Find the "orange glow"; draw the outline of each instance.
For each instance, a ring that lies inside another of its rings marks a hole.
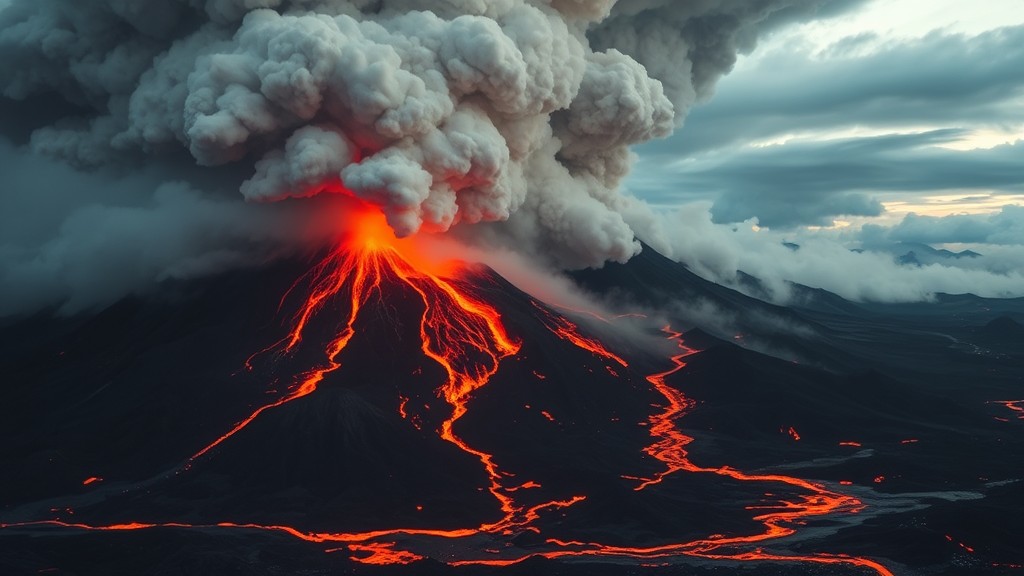
[[[634,490],[641,490],[662,482],[666,477],[677,472],[710,473],[741,481],[781,483],[808,492],[795,502],[785,501],[750,509],[765,509],[766,513],[753,517],[766,528],[762,533],[745,536],[723,537],[719,535],[691,542],[648,548],[624,548],[590,544],[588,549],[579,552],[590,554],[637,555],[647,558],[683,554],[715,559],[763,561],[767,560],[856,565],[871,568],[882,576],[892,576],[891,572],[872,560],[840,555],[819,554],[795,556],[770,555],[759,548],[749,552],[729,553],[720,552],[740,545],[755,544],[792,535],[796,531],[794,527],[802,524],[809,518],[837,513],[858,513],[864,505],[856,498],[831,491],[820,485],[801,479],[779,475],[751,475],[726,466],[715,468],[697,466],[690,460],[686,446],[695,440],[686,435],[675,425],[675,421],[696,404],[678,390],[667,383],[666,379],[686,366],[684,358],[696,352],[684,344],[681,334],[666,326],[663,330],[679,347],[680,353],[672,357],[673,367],[666,371],[648,376],[648,381],[669,401],[664,411],[650,417],[650,434],[656,441],[644,451],[666,465],[666,469],[655,476],[640,483]]]
[[[696,404],[679,391],[667,384],[666,379],[686,366],[684,358],[696,352],[683,344],[680,333],[671,331],[667,325],[664,329],[669,338],[677,341],[680,353],[672,356],[673,367],[666,371],[650,375],[646,378],[663,397],[667,400],[668,404],[663,412],[651,416],[649,420],[651,436],[656,439],[655,443],[645,448],[644,452],[666,465],[667,469],[651,479],[644,480],[634,489],[639,491],[647,487],[661,482],[665,477],[680,471],[697,472],[701,470],[690,462],[685,447],[694,439],[682,433],[674,422]]]
[[[446,378],[437,392],[451,407],[453,413],[440,424],[438,432],[441,438],[478,459],[490,479],[488,490],[498,502],[502,517],[479,527],[481,531],[500,533],[530,523],[544,509],[564,506],[559,500],[528,507],[515,503],[504,483],[507,474],[500,469],[493,455],[472,447],[455,432],[455,424],[467,413],[470,396],[486,384],[497,371],[502,360],[516,354],[521,345],[507,334],[498,311],[468,291],[457,278],[464,266],[454,261],[441,262],[423,253],[413,241],[396,239],[381,214],[368,210],[360,213],[353,223],[343,245],[312,270],[304,280],[310,284],[310,294],[294,319],[290,334],[278,344],[281,353],[289,353],[302,343],[308,324],[332,301],[340,298],[348,304],[348,313],[342,332],[326,347],[326,364],[309,372],[283,398],[261,407],[194,456],[195,460],[238,433],[264,412],[314,392],[325,376],[339,368],[338,357],[355,334],[355,324],[360,312],[372,297],[381,297],[384,282],[396,282],[414,291],[425,306],[419,326],[422,353],[443,368]],[[399,397],[398,413],[406,418],[407,397]]]
[[[89,485],[98,482],[100,482],[104,479],[97,477],[93,476],[95,477],[90,477],[86,479],[81,483],[84,485]]]
[[[348,547],[353,553],[365,553],[365,556],[352,555],[350,559],[364,564],[379,565],[402,565],[411,563],[426,558],[410,552],[401,550],[394,550],[394,544],[388,543],[369,543],[365,544],[349,544]]]
[[[577,325],[563,317],[554,315],[535,301],[534,306],[543,314],[547,321],[547,325],[550,330],[561,338],[570,342],[581,349],[586,350],[596,355],[615,362],[624,367],[628,367],[628,362],[619,356],[609,351],[597,340],[583,336],[579,331]]]
[[[260,407],[190,459],[188,466],[237,434],[266,411],[313,393],[326,376],[340,368],[339,356],[356,334],[356,320],[371,298],[382,298],[384,282],[397,283],[417,293],[424,307],[419,327],[422,354],[442,367],[447,377],[437,391],[453,410],[437,430],[441,438],[479,459],[490,480],[488,489],[498,503],[502,517],[475,529],[449,530],[413,530],[399,529],[353,534],[308,534],[287,526],[220,523],[219,527],[278,530],[311,542],[354,542],[353,551],[363,554],[352,559],[371,564],[408,563],[421,557],[409,552],[393,549],[394,543],[368,541],[398,534],[459,538],[486,532],[505,534],[536,521],[544,510],[564,508],[583,500],[583,496],[526,506],[516,503],[511,494],[520,489],[541,487],[533,480],[506,487],[505,480],[512,475],[499,469],[494,456],[469,445],[455,431],[456,422],[467,413],[471,395],[486,384],[497,371],[502,360],[518,353],[520,344],[507,334],[499,313],[493,307],[470,293],[458,278],[465,266],[458,262],[433,259],[410,240],[396,239],[380,213],[363,209],[353,220],[342,245],[291,287],[289,293],[308,283],[310,293],[294,318],[288,336],[250,358],[245,365],[251,368],[253,359],[263,353],[291,354],[303,341],[310,322],[336,299],[347,304],[347,315],[340,333],[325,347],[325,364],[302,375],[283,397]],[[397,412],[406,419],[408,397],[399,396]],[[138,529],[157,526],[139,524]],[[415,415],[410,420],[419,429]]]
[[[484,385],[496,371],[500,360],[516,353],[519,345],[507,336],[496,310],[456,287],[456,282],[443,278],[461,273],[461,263],[431,258],[409,239],[397,239],[380,212],[364,208],[352,218],[342,246],[330,254],[292,287],[290,292],[306,281],[310,286],[310,293],[295,318],[288,336],[260,353],[276,351],[285,354],[293,352],[302,341],[308,324],[330,301],[340,298],[348,303],[348,315],[338,336],[327,345],[325,365],[307,372],[282,398],[260,407],[221,436],[191,457],[190,462],[201,457],[239,432],[266,411],[311,394],[326,376],[340,367],[337,358],[355,334],[355,323],[361,310],[374,295],[381,297],[382,281],[397,279],[419,294],[425,307],[420,328],[423,352],[442,366],[449,376],[439,392],[453,407],[454,413],[442,426],[442,437],[466,450],[451,431],[451,427],[466,411],[465,403],[472,392]],[[404,416],[405,402],[401,402],[398,409]]]
[[[1024,419],[1024,400],[1000,400],[991,402],[989,403],[999,404],[1012,411],[1015,413],[1018,419]]]
[[[592,310],[584,309],[556,303],[551,303],[552,306],[578,315],[585,315],[604,323],[610,323],[609,320],[600,314]],[[615,317],[619,319],[619,316]]]
[[[975,549],[973,547],[969,546],[962,542],[956,540],[950,535],[946,534],[945,536],[946,540],[957,545],[958,546],[969,553],[975,553]]]
[[[406,565],[426,558],[416,544],[444,538],[445,544],[424,547],[445,550],[443,561],[451,565],[511,566],[532,557],[556,558],[583,557],[628,558],[642,565],[660,566],[663,559],[686,556],[712,560],[797,562],[862,566],[882,576],[893,574],[874,560],[836,554],[781,555],[761,549],[765,543],[792,535],[810,518],[859,512],[865,506],[858,500],[807,480],[775,474],[748,474],[728,466],[704,467],[691,462],[687,448],[695,439],[683,433],[676,422],[697,404],[666,381],[686,366],[686,358],[696,352],[683,343],[682,334],[665,327],[663,332],[678,346],[668,369],[645,378],[665,400],[643,423],[653,442],[641,450],[664,468],[651,478],[621,475],[641,492],[678,473],[712,474],[737,481],[775,484],[798,492],[790,501],[767,493],[765,505],[749,506],[760,532],[740,535],[715,534],[695,541],[632,547],[549,538],[528,553],[515,546],[494,546],[526,531],[542,535],[542,514],[562,514],[587,498],[584,494],[548,500],[540,483],[520,478],[498,466],[498,457],[469,444],[456,430],[459,420],[468,413],[473,394],[488,384],[504,360],[519,354],[520,343],[507,332],[498,310],[476,295],[466,281],[464,264],[432,258],[410,240],[397,240],[379,212],[358,210],[340,246],[293,285],[281,303],[300,290],[306,293],[285,337],[249,358],[248,369],[261,354],[290,355],[312,338],[309,327],[324,315],[342,310],[337,332],[327,341],[320,364],[298,375],[280,397],[259,407],[188,459],[184,471],[231,439],[266,412],[315,392],[327,376],[343,367],[342,353],[358,332],[360,315],[385,297],[385,288],[397,285],[423,304],[418,323],[419,352],[444,371],[435,393],[452,409],[436,429],[438,436],[476,459],[488,477],[487,489],[497,503],[497,513],[479,526],[458,529],[398,528],[349,533],[310,532],[286,525],[225,522],[202,524],[133,522],[99,525],[52,520],[1,525],[0,528],[50,526],[82,530],[109,531],[198,528],[282,533],[306,542],[335,546],[325,551],[349,551],[351,560],[370,565]],[[630,364],[595,339],[582,335],[577,325],[533,301],[546,327],[561,339],[625,370]],[[409,413],[409,396],[398,394],[396,412],[411,425],[420,428],[419,416]],[[554,415],[540,409],[541,416],[556,423]],[[617,379],[621,375],[608,364],[607,372]],[[531,376],[544,381],[547,376],[534,370]],[[798,441],[800,437],[791,426],[787,432]],[[461,549],[448,541],[465,540]],[[490,555],[484,558],[465,557],[476,553]],[[102,479],[89,478],[85,485]]]

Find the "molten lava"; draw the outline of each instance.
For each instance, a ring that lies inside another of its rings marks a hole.
[[[381,215],[368,212],[361,215],[346,241],[293,287],[307,282],[311,292],[295,317],[289,335],[264,352],[291,353],[302,343],[310,323],[332,300],[343,299],[347,304],[348,313],[340,333],[326,347],[324,365],[309,372],[282,398],[261,407],[192,457],[192,461],[205,455],[243,429],[264,412],[313,393],[326,376],[340,368],[339,356],[356,333],[356,320],[371,298],[383,298],[383,285],[396,282],[412,290],[422,301],[423,311],[419,327],[422,354],[442,368],[447,377],[436,392],[451,406],[451,414],[439,425],[438,436],[479,460],[490,480],[488,489],[498,502],[502,516],[495,521],[481,525],[478,530],[488,532],[506,532],[530,523],[543,509],[565,507],[583,498],[546,502],[529,507],[517,504],[510,494],[520,486],[505,486],[509,475],[500,469],[493,455],[472,447],[455,432],[455,424],[467,413],[470,396],[486,384],[497,371],[502,360],[518,353],[519,344],[507,334],[498,311],[471,293],[457,278],[465,266],[457,262],[441,262],[426,255],[412,241],[396,239]],[[385,547],[362,547],[361,552],[371,553],[366,562],[379,563]],[[397,411],[408,420],[408,397],[401,396]],[[434,535],[450,535],[437,530]],[[420,422],[410,419],[418,429]]]
[[[775,504],[749,508],[767,510],[754,518],[765,526],[765,532],[748,536],[716,537],[689,542],[651,547],[618,547],[592,543],[551,542],[572,549],[556,555],[635,556],[645,558],[656,558],[677,555],[688,555],[714,559],[810,562],[822,564],[845,564],[869,568],[883,576],[893,576],[890,571],[873,560],[842,555],[817,554],[813,555],[786,555],[769,553],[759,548],[749,551],[733,551],[738,547],[790,536],[796,532],[795,526],[803,524],[807,519],[842,512],[857,513],[864,505],[855,498],[829,490],[820,485],[796,478],[780,475],[750,475],[726,466],[717,468],[701,467],[691,462],[686,447],[695,439],[685,435],[674,422],[696,404],[667,383],[667,378],[686,366],[684,359],[695,352],[684,344],[681,334],[666,326],[663,330],[669,338],[677,342],[680,352],[672,357],[673,368],[648,376],[648,381],[668,400],[664,412],[650,416],[650,434],[656,441],[643,451],[665,464],[666,469],[650,479],[643,480],[635,489],[639,491],[661,482],[667,477],[678,472],[710,473],[742,481],[784,484],[808,492],[797,501],[781,501]]]
[[[998,400],[990,402],[991,403],[998,404],[1003,406],[1014,413],[1018,419],[1024,419],[1024,400]]]
[[[355,335],[357,318],[372,297],[383,298],[382,284],[399,281],[421,297],[424,309],[419,328],[423,354],[439,364],[448,375],[438,392],[452,407],[453,413],[441,426],[441,437],[476,456],[491,470],[495,470],[489,455],[473,450],[454,434],[452,427],[466,412],[467,399],[476,390],[485,385],[497,370],[501,360],[517,353],[520,345],[506,334],[498,311],[460,287],[451,276],[461,271],[458,262],[440,262],[425,255],[412,242],[396,239],[380,213],[363,212],[340,247],[330,254],[308,274],[293,286],[289,293],[305,282],[311,290],[295,317],[289,335],[261,353],[291,354],[302,342],[309,324],[333,300],[344,299],[348,312],[341,331],[326,347],[324,365],[308,372],[282,398],[260,407],[219,438],[196,453],[191,460],[200,458],[239,432],[264,412],[312,393],[327,375],[340,367],[338,357]],[[408,399],[403,397],[398,409],[404,416]]]
[[[353,561],[381,565],[413,563],[431,554],[416,546],[440,539],[465,541],[464,552],[447,545],[449,557],[437,558],[453,565],[473,564],[503,566],[520,562],[532,556],[631,558],[645,566],[656,560],[689,557],[735,561],[774,561],[853,565],[869,569],[882,576],[891,576],[892,572],[873,560],[837,554],[789,554],[768,552],[761,546],[791,535],[808,519],[841,513],[855,513],[864,507],[860,501],[812,482],[782,475],[751,475],[727,466],[705,467],[692,463],[686,447],[695,440],[681,431],[676,422],[696,405],[666,380],[686,366],[685,358],[696,352],[684,346],[681,334],[663,329],[678,346],[669,369],[647,376],[647,381],[666,401],[645,423],[653,442],[641,451],[665,468],[650,478],[622,477],[638,480],[635,490],[643,491],[678,473],[713,474],[734,480],[787,486],[800,496],[749,507],[764,530],[755,534],[731,536],[714,535],[696,541],[659,543],[645,547],[628,547],[601,543],[542,539],[532,553],[510,546],[508,538],[526,532],[540,535],[542,514],[565,510],[586,499],[581,495],[539,501],[533,493],[543,493],[542,484],[532,480],[511,480],[514,475],[498,467],[498,457],[470,444],[456,430],[459,420],[468,413],[473,394],[488,384],[505,360],[518,354],[521,344],[508,333],[496,308],[477,296],[465,279],[466,265],[432,259],[410,241],[396,239],[380,214],[363,210],[340,246],[292,286],[281,305],[294,293],[307,291],[285,337],[246,361],[250,370],[256,357],[266,354],[288,356],[312,340],[312,326],[324,324],[325,317],[342,310],[342,319],[329,322],[340,327],[327,341],[320,364],[300,374],[282,396],[257,408],[195,454],[178,473],[184,473],[202,459],[213,457],[218,447],[230,441],[264,413],[316,392],[325,378],[343,368],[342,352],[358,334],[360,316],[373,304],[386,304],[385,286],[400,286],[418,297],[423,309],[417,325],[422,356],[441,368],[444,376],[435,391],[451,410],[435,430],[439,437],[477,460],[489,479],[487,489],[496,501],[499,514],[475,527],[445,530],[399,528],[352,533],[313,533],[291,526],[228,522],[189,524],[178,522],[127,522],[98,526],[57,519],[4,525],[0,527],[54,526],[82,530],[118,531],[163,528],[188,528],[254,530],[284,533],[307,542],[344,545],[327,551],[348,550]],[[582,334],[577,325],[535,301],[543,323],[557,337],[603,360],[611,376],[620,377],[610,364],[629,370],[630,363],[595,339]],[[410,412],[410,396],[398,395],[395,411],[418,430],[422,422]],[[540,411],[547,420],[556,421],[552,413]],[[548,377],[534,370],[533,376],[542,381]],[[88,478],[83,485],[101,481],[97,478]],[[788,433],[800,439],[792,427]]]
[[[588,338],[580,333],[578,326],[566,318],[554,315],[535,301],[534,306],[541,312],[546,319],[546,324],[551,331],[561,338],[582,349],[601,357],[615,362],[624,367],[629,367],[628,362],[619,356],[611,352],[600,342],[592,338]],[[607,321],[591,312],[587,312],[588,315],[595,316],[601,320]]]

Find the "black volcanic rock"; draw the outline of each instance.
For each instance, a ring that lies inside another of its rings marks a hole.
[[[1024,325],[1007,316],[1001,316],[987,323],[979,332],[988,337],[1013,339],[1018,340],[1024,338]]]
[[[580,285],[596,294],[619,296],[636,304],[657,308],[673,302],[693,303],[706,302],[727,311],[743,313],[749,315],[756,313],[776,315],[794,321],[802,321],[800,317],[784,307],[776,306],[706,280],[691,271],[684,265],[667,258],[645,244],[641,253],[625,264],[611,262],[599,269],[587,269],[573,272],[572,276]]]
[[[303,263],[289,263],[260,272],[246,271],[196,284],[169,287],[156,298],[129,297],[98,313],[74,318],[35,317],[13,322],[0,332],[3,342],[23,340],[0,351],[0,371],[3,375],[5,402],[0,403],[0,429],[6,441],[0,446],[0,466],[9,472],[0,476],[0,506],[68,491],[82,491],[82,481],[90,476],[113,477],[131,481],[144,479],[178,464],[222,422],[240,420],[249,404],[264,398],[265,383],[251,381],[239,370],[255,342],[268,341],[282,328],[273,319],[278,300]]]
[[[791,306],[801,311],[860,317],[867,317],[870,313],[861,306],[827,290],[811,287],[796,283],[790,283],[791,295]]]
[[[695,328],[684,332],[684,342],[689,346],[695,349],[704,351],[721,346],[732,345],[731,343],[716,337],[699,328]]]
[[[639,306],[668,315],[677,329],[688,329],[696,326],[722,340],[737,340],[747,347],[769,354],[816,365],[832,370],[843,370],[856,367],[859,362],[831,343],[828,328],[811,319],[800,310],[774,305],[704,279],[692,272],[684,265],[667,258],[645,244],[643,252],[625,264],[609,263],[600,269],[590,269],[573,272],[572,276],[583,289],[616,303],[623,309]],[[739,276],[749,283],[758,282],[755,278],[741,272]]]

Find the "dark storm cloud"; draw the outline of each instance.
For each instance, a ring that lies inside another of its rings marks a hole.
[[[963,152],[936,147],[971,135],[973,130],[988,128],[1006,129],[1024,119],[1024,29],[1018,25],[973,36],[933,33],[921,39],[883,43],[870,34],[841,40],[821,55],[779,49],[759,59],[757,67],[727,80],[711,103],[694,108],[683,129],[670,139],[638,147],[642,159],[630,186],[643,198],[662,205],[691,200],[714,200],[715,221],[738,221],[757,216],[767,226],[827,225],[840,216],[875,216],[881,214],[880,193],[973,190],[986,193],[1019,190],[1024,180],[1020,163],[1021,145]],[[862,127],[890,135],[836,139],[800,137]],[[777,140],[782,143],[760,148],[747,146],[752,142]],[[917,131],[907,127],[944,127],[917,134],[896,133]]]
[[[730,153],[710,153],[686,164],[672,179],[679,193],[663,192],[664,196],[677,202],[693,191],[714,195],[716,199],[712,212],[718,222],[742,221],[756,216],[762,225],[773,227],[830,224],[835,216],[875,216],[884,212],[878,196],[885,192],[914,192],[1024,190],[1024,165],[1020,160],[1024,151],[1024,144],[1019,143],[966,151],[953,150],[937,146],[956,140],[965,133],[958,130],[938,130],[919,134],[900,134],[826,141],[800,141],[760,148],[747,148]]]
[[[780,2],[776,0],[691,0],[685,3],[674,0],[641,0],[615,2],[610,17],[588,31],[594,47],[618,49],[637,59],[651,75],[663,83],[666,94],[675,105],[680,122],[695,102],[707,100],[712,94],[719,79],[733,68],[739,54],[752,52],[760,36],[789,23],[837,16],[863,5],[865,0],[820,0],[800,2]]]
[[[1024,190],[1023,143],[964,151],[946,148],[982,129],[1009,130],[1024,122],[1024,28],[1012,27],[972,37],[935,33],[921,39],[884,42],[872,33],[840,40],[824,53],[813,55],[800,46],[777,47],[722,83],[712,101],[693,109],[683,128],[670,139],[638,147],[641,159],[628,184],[639,196],[666,207],[657,232],[643,238],[705,277],[743,290],[738,269],[758,277],[774,299],[787,303],[792,282],[823,288],[854,300],[911,301],[931,298],[937,292],[978,294],[993,297],[1024,296],[1024,244],[1020,243],[1022,208],[1008,205],[999,214],[938,218],[911,216],[894,227],[866,226],[863,231],[810,230],[800,225],[831,223],[837,215],[880,215],[884,200],[948,191],[966,201],[998,202],[1000,195]],[[981,256],[908,266],[900,264],[889,249],[902,243],[980,242]],[[871,136],[854,137],[858,130]]]
[[[872,34],[844,39],[818,57],[805,51],[776,51],[760,58],[758,66],[732,78],[722,86],[713,101],[692,111],[684,130],[668,140],[651,143],[638,149],[643,156],[653,158],[674,158],[690,156],[708,150],[786,134],[860,126],[903,126],[917,124],[937,124],[949,127],[982,125],[1005,126],[1008,119],[1021,119],[1024,86],[1024,25],[991,31],[977,36],[953,35],[936,32],[915,41],[888,42],[865,54],[857,50],[865,44],[879,41]]]

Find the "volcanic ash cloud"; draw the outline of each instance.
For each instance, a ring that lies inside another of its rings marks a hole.
[[[632,227],[638,222],[636,202],[617,192],[631,162],[630,145],[670,134],[692,104],[708,94],[762,27],[834,2],[823,0],[775,0],[760,2],[565,0],[93,0],[15,0],[0,13],[0,107],[20,106],[36,119],[29,142],[32,149],[81,167],[162,163],[188,152],[196,172],[227,164],[246,174],[235,183],[247,201],[265,202],[344,191],[380,207],[398,236],[457,228],[470,238],[500,242],[564,267],[598,266],[607,260],[625,261],[640,250]]]

